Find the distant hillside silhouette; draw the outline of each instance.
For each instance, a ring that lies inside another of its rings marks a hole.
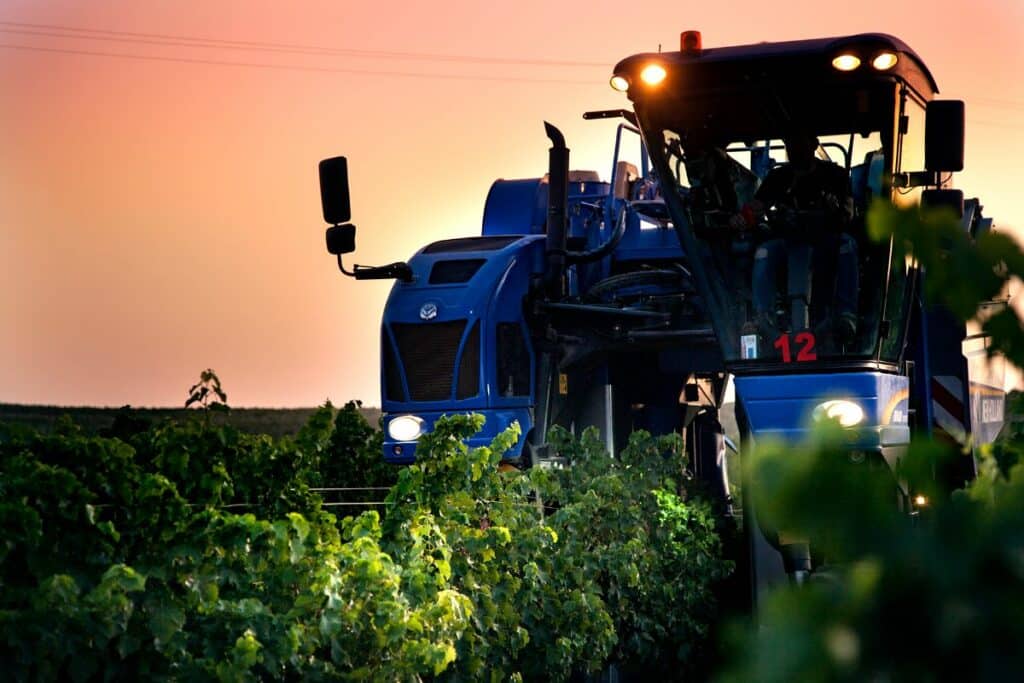
[[[98,434],[111,427],[117,415],[128,411],[134,418],[155,422],[165,419],[181,420],[196,411],[173,408],[108,408],[47,406],[12,404],[0,404],[0,422],[20,423],[45,433],[51,432],[61,416],[67,415],[88,434]],[[313,412],[315,408],[292,408],[284,409],[262,408],[232,408],[226,416],[218,418],[244,432],[268,434],[272,436],[290,435],[296,433]],[[364,408],[360,410],[371,426],[377,427],[381,411],[377,408]]]

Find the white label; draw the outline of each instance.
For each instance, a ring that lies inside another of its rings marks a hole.
[[[982,399],[982,421],[986,423],[991,422],[998,422],[1003,420],[1004,403],[1002,399]]]
[[[757,334],[741,335],[741,359],[745,360],[757,358]]]

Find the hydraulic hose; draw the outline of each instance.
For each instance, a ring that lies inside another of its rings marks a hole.
[[[602,295],[625,287],[648,286],[673,286],[686,280],[687,273],[676,270],[659,269],[635,271],[611,276],[597,283],[586,292],[585,298],[589,300],[599,300]]]
[[[624,236],[626,227],[626,216],[627,212],[625,207],[623,207],[613,232],[605,242],[591,250],[581,251],[572,251],[566,252],[566,258],[569,263],[590,263],[601,259],[610,254],[617,246]]]

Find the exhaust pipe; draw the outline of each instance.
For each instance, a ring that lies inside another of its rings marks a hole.
[[[547,224],[545,290],[549,299],[563,299],[566,292],[565,280],[567,235],[567,213],[569,150],[566,146],[563,134],[552,124],[544,122],[546,134],[552,143],[549,153],[549,176]]]

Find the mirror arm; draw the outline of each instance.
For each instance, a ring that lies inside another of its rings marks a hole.
[[[358,280],[381,279],[397,279],[403,282],[413,282],[413,271],[406,262],[397,262],[377,267],[354,264],[352,272],[345,269],[340,253],[337,257],[338,266],[342,273]]]
[[[918,187],[937,186],[941,184],[941,173],[934,171],[918,171],[914,172],[904,172],[892,174],[892,185],[897,188],[909,188]]]
[[[413,271],[406,262],[395,262],[384,266],[374,267],[355,264],[350,272],[346,269],[343,262],[342,253],[336,253],[338,267],[341,272],[347,276],[360,280],[373,279],[397,279],[403,282],[413,282]]]
[[[355,278],[360,280],[367,279],[397,279],[403,282],[412,282],[413,278],[413,274],[412,270],[406,262],[395,262],[390,264],[378,267],[364,266],[356,264],[354,267],[354,274]]]
[[[346,275],[350,277],[356,277],[355,272],[351,272],[345,269],[343,264],[342,255],[338,253],[337,260],[338,266],[341,272]],[[358,269],[358,266],[355,267]]]

